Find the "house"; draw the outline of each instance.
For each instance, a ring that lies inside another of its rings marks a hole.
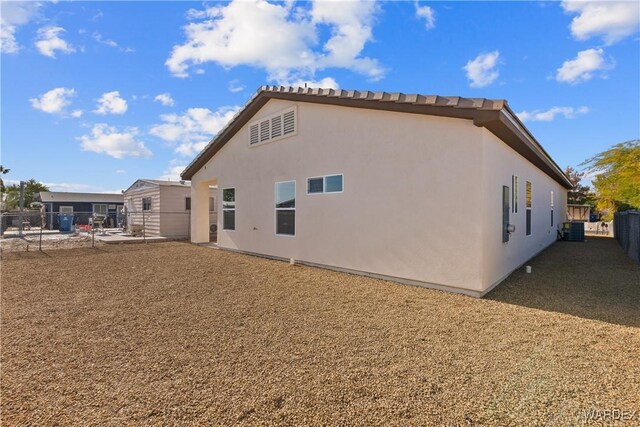
[[[189,229],[191,202],[191,187],[189,182],[183,181],[156,180],[148,179],[137,179],[124,193],[124,200],[127,212],[127,224],[130,230],[134,224],[144,228],[146,234],[178,239],[189,237]],[[214,228],[208,227],[207,240],[210,234],[215,236],[215,225],[217,221],[216,210],[217,187],[207,188],[207,223],[213,224]]]
[[[184,170],[181,178],[192,180],[191,241],[197,243],[208,241],[208,190],[210,185],[217,185],[221,192],[217,244],[221,248],[288,260],[478,296],[484,295],[513,271],[556,240],[558,226],[564,219],[570,181],[503,100],[417,95],[394,93],[263,86]]]
[[[74,224],[83,225],[89,224],[89,219],[95,214],[106,215],[106,227],[117,227],[121,220],[120,216],[120,212],[124,203],[122,194],[95,193],[53,192],[47,191],[38,193],[37,200],[45,204],[48,228],[53,229],[59,228],[58,214],[74,214]]]

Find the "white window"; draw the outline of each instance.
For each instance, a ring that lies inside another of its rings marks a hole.
[[[105,215],[107,215],[107,205],[105,204],[94,204],[93,206],[93,210],[94,214]]]
[[[337,174],[335,175],[326,175],[326,176],[307,178],[307,194],[337,193],[343,192],[343,174]]]
[[[532,184],[530,181],[526,181],[526,192],[525,196],[526,208],[526,224],[525,231],[526,235],[531,235],[532,231]]]
[[[512,175],[512,203],[511,208],[513,213],[517,213],[518,211],[518,176],[516,175]]]
[[[116,205],[114,204],[109,204],[108,207],[109,210],[116,210]]]
[[[552,191],[550,191],[550,226],[553,227],[554,225],[554,192]]]
[[[276,183],[275,190],[276,227],[276,235],[286,235],[295,236],[295,209],[296,187],[296,181],[288,181],[286,182],[280,182]]]
[[[74,211],[73,206],[60,206],[59,208],[59,212],[62,213],[73,213]]]
[[[249,145],[253,146],[295,135],[297,132],[297,108],[294,106],[249,124]]]
[[[223,230],[235,230],[235,188],[226,188],[222,190],[223,201],[222,203],[223,217]]]

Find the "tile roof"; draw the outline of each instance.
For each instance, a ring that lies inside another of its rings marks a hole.
[[[504,142],[558,182],[567,188],[571,188],[572,184],[553,160],[508,106],[507,101],[502,99],[470,98],[455,96],[446,96],[348,90],[275,86],[262,86],[243,107],[194,159],[181,174],[183,179],[189,179],[237,132],[271,99],[277,99],[361,108],[458,118],[472,120],[476,126],[485,127]]]

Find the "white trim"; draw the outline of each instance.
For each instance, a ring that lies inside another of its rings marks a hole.
[[[339,194],[344,193],[344,173],[336,173],[334,174],[329,174],[325,175],[308,177],[306,180],[306,194],[312,196],[316,195],[335,194]],[[342,180],[342,191],[326,191],[326,178],[335,176],[340,176]],[[323,181],[323,191],[319,192],[309,193],[309,179],[317,179],[322,177]]]
[[[297,187],[296,180],[289,180],[287,181],[283,181],[275,182],[274,187],[274,206],[275,210],[274,219],[274,233],[276,236],[289,237],[295,237],[296,235],[297,227],[295,217],[296,209],[295,204],[297,197]],[[278,184],[282,184],[291,183],[291,181],[294,185],[294,208],[278,208],[276,199],[277,189]],[[278,227],[277,220],[277,211],[294,211],[294,234],[283,234],[277,232]]]
[[[73,206],[65,205],[59,205],[59,208],[58,213],[66,213],[64,214],[70,213],[74,213],[74,209]],[[64,212],[63,212],[63,208],[66,209],[71,209]],[[53,212],[53,208],[51,209]],[[53,202],[52,205],[53,206]]]
[[[105,206],[105,210],[104,215],[108,215],[108,204],[100,203],[93,203],[92,206],[92,213],[94,214],[98,213],[96,211],[96,206]],[[101,214],[100,212],[99,214]]]
[[[221,204],[222,220],[221,218],[222,225],[221,230],[227,232],[235,232],[237,227],[236,226],[236,217],[235,213],[236,209],[236,187],[227,187],[221,189],[222,193],[222,197],[218,198]],[[224,208],[224,191],[227,190],[231,190],[231,188],[234,192],[234,208]],[[225,229],[224,214],[225,211],[234,211],[234,229]]]
[[[297,135],[298,127],[298,119],[297,106],[293,104],[293,106],[279,111],[268,116],[266,116],[251,122],[247,125],[247,141],[250,148],[252,148],[263,145]],[[284,115],[292,110],[294,113],[294,131],[284,135]],[[271,137],[272,128],[271,130],[272,119],[277,117],[282,115],[281,135],[275,137]],[[263,141],[260,141],[260,127],[261,123],[267,121],[268,121],[268,128],[269,138]],[[258,142],[251,144],[251,129],[254,125],[258,125]]]

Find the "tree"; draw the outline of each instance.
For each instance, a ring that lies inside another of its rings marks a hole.
[[[5,190],[4,182],[1,176],[9,173],[10,171],[10,169],[3,167],[5,166],[0,165],[0,193],[4,192]]]
[[[27,209],[32,202],[36,201],[36,194],[42,191],[49,191],[47,186],[38,182],[34,179],[30,179],[25,182],[24,201],[24,205]],[[8,210],[19,208],[20,190],[20,186],[17,184],[6,186],[6,194],[5,205]]]
[[[610,218],[615,212],[630,209],[640,209],[640,140],[631,140],[616,145],[584,162],[591,172],[598,174],[593,182],[596,192],[598,210],[607,210]]]
[[[584,172],[579,172],[572,167],[568,166],[565,170],[565,173],[574,187],[568,191],[568,198],[567,200],[568,204],[578,204],[582,205],[587,204],[594,205],[594,196],[589,186],[579,184],[584,176]]]

